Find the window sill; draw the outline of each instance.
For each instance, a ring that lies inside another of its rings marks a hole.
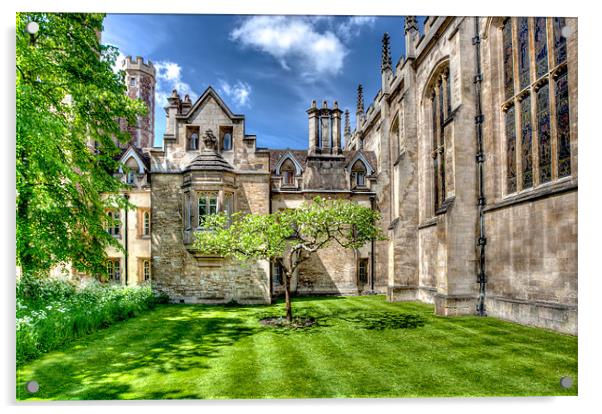
[[[455,199],[455,195],[451,197],[447,198],[443,201],[441,206],[435,211],[435,215],[440,215],[445,214],[448,210],[450,208],[453,206]]]
[[[486,206],[483,211],[486,213],[514,205],[526,202],[531,202],[543,198],[571,191],[577,190],[578,186],[576,178],[570,177],[566,177],[552,183],[546,183],[534,188],[520,191],[522,192],[512,194],[505,197],[500,201]]]

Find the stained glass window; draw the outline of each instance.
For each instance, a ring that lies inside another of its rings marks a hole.
[[[529,94],[521,103],[521,146],[522,178],[522,184],[523,188],[530,188],[533,184],[532,142],[532,134],[531,111],[531,98]]]
[[[504,84],[505,98],[507,99],[511,98],[514,94],[513,60],[512,37],[512,27],[511,20],[507,19],[504,24],[503,31],[503,55],[504,77]]]
[[[445,115],[447,100],[444,95],[447,88],[444,81],[446,74],[449,69],[445,68],[439,74],[436,81],[433,86],[432,97],[433,145],[432,159],[433,157],[434,181],[434,186],[435,212],[442,206],[446,196],[445,185],[445,148],[444,129]]]
[[[446,75],[446,104],[446,117],[449,117],[451,114],[451,86],[450,88],[451,82],[449,70],[447,70]]]
[[[549,97],[549,85],[546,84],[537,91],[537,119],[538,141],[539,167],[539,178],[541,184],[549,181],[552,179],[552,152],[551,145],[550,122]]]
[[[512,193],[517,190],[516,173],[516,139],[515,116],[515,109],[513,105],[506,111],[505,116],[506,143],[507,165],[507,192]]]
[[[553,30],[554,41],[555,61],[557,65],[565,61],[567,57],[567,52],[566,39],[563,34],[563,30],[566,26],[565,17],[554,17],[553,20]]]
[[[438,145],[437,143],[438,139],[437,136],[438,132],[437,123],[437,106],[436,95],[433,90],[431,98],[432,125],[433,131],[433,147],[431,155],[433,159],[434,185],[434,191],[435,209],[437,209],[439,205],[439,184],[438,180],[439,178],[438,159],[437,155],[438,149],[437,150]]]
[[[546,17],[535,17],[535,31],[534,35],[535,45],[536,78],[539,78],[547,73],[548,69],[548,57],[547,42]]]
[[[557,79],[555,84],[556,110],[556,125],[558,141],[558,178],[571,175],[571,165],[570,158],[571,154],[570,141],[569,101],[568,90],[568,73],[566,72]]]
[[[519,72],[520,88],[522,89],[526,87],[530,84],[529,45],[529,40],[528,17],[518,17],[518,31],[519,53]]]
[[[540,17],[518,17],[505,20],[501,30],[502,42],[504,89],[503,96],[505,116],[506,146],[506,191],[511,193],[571,175],[571,150],[569,112],[568,79],[566,66],[556,67],[567,60],[566,19],[561,17],[550,18]],[[519,90],[515,90],[513,83],[513,73],[518,73]],[[535,80],[530,76],[530,65],[533,61],[535,68]],[[517,50],[517,59],[513,59],[513,45]],[[550,24],[551,35],[548,43],[548,25]],[[553,94],[555,98],[555,108],[550,100]],[[521,179],[517,179],[519,170]]]

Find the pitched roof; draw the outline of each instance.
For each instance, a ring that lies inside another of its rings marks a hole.
[[[176,118],[185,119],[189,118],[200,106],[200,105],[210,97],[212,97],[227,115],[231,119],[244,119],[244,115],[238,114],[234,114],[215,90],[210,86],[201,94],[201,95],[192,106],[189,111],[184,114],[180,114],[176,115]]]

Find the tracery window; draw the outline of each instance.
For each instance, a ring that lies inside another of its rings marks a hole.
[[[430,87],[430,102],[432,133],[432,149],[431,156],[433,161],[434,201],[435,212],[441,208],[446,197],[445,179],[445,137],[444,132],[446,121],[451,117],[451,103],[450,90],[449,67],[443,67],[434,78]]]
[[[505,185],[506,193],[512,193],[537,186],[571,174],[570,160],[571,156],[570,141],[569,106],[565,18],[526,17],[506,18],[501,31],[502,45],[504,103],[501,108],[504,112],[506,164]]]

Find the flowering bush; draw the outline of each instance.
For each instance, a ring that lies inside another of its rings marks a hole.
[[[119,321],[132,317],[154,306],[160,300],[153,295],[150,285],[136,287],[126,287],[118,285],[108,285],[93,281],[84,286],[78,287],[70,281],[58,279],[41,279],[24,276],[17,283],[16,320],[16,337],[17,365],[33,359],[43,353],[57,348],[74,339],[90,333]]]

